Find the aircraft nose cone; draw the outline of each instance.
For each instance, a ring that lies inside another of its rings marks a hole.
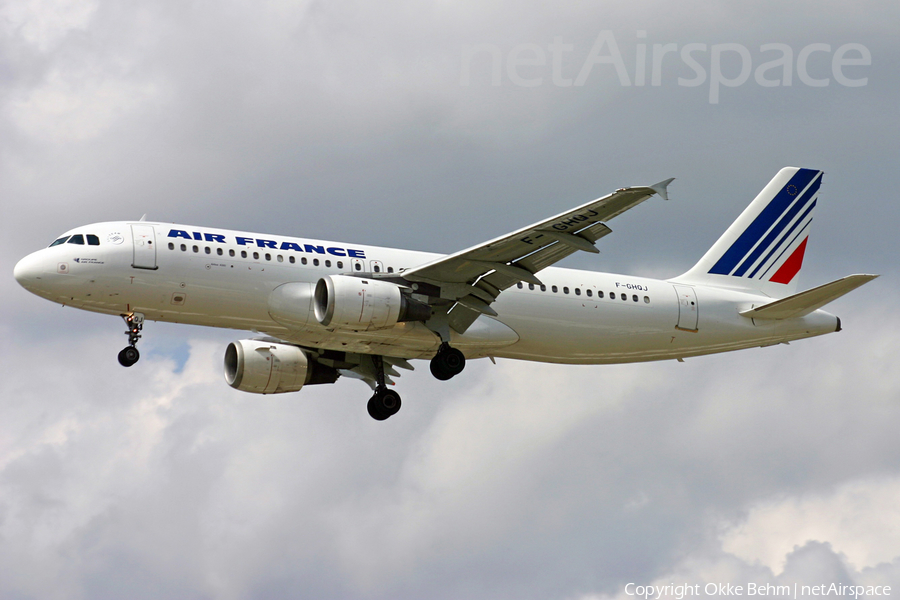
[[[25,257],[18,262],[14,269],[14,276],[17,282],[23,287],[27,289],[31,289],[37,285],[44,273],[41,262],[40,257],[36,257],[34,253]]]

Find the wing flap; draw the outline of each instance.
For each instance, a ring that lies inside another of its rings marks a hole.
[[[778,320],[805,316],[861,286],[878,277],[878,275],[864,274],[854,274],[817,287],[740,313],[743,316],[755,319]]]
[[[441,307],[426,324],[446,341],[450,328],[462,334],[480,315],[497,315],[490,305],[502,291],[522,281],[535,285],[542,285],[536,273],[578,251],[600,253],[593,243],[612,232],[605,222],[657,194],[667,199],[666,188],[673,178],[651,186],[622,188],[610,194],[545,220],[481,244],[404,271],[401,275],[405,281],[425,283],[435,287],[431,295],[435,297],[432,303]]]
[[[596,251],[592,243],[611,232],[604,222],[643,202],[655,194],[664,194],[671,179],[654,185],[625,188],[545,220],[484,243],[405,271],[403,275],[407,280],[473,284],[478,278],[492,272],[508,276],[494,278],[498,282],[513,276],[511,272],[496,264],[523,268],[532,274],[578,250]],[[513,281],[536,281],[519,272]],[[509,285],[495,285],[502,290]]]

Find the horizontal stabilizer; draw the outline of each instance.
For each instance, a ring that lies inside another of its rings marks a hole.
[[[870,281],[878,277],[878,275],[864,274],[855,274],[773,302],[762,306],[741,312],[742,316],[757,319],[778,320],[805,316]]]

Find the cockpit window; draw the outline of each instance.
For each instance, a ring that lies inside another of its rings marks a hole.
[[[64,243],[68,240],[69,236],[64,236],[54,241],[49,247],[53,247]]]
[[[100,244],[98,236],[91,234],[87,234],[86,236],[88,244],[89,245],[96,246],[100,245]]]
[[[84,238],[82,234],[78,234],[71,236],[67,243],[71,244],[75,244],[84,245]]]

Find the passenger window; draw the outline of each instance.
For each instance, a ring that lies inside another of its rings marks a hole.
[[[609,295],[610,299],[616,300],[616,296],[614,292],[611,292]]]
[[[543,293],[544,292],[547,290],[546,285],[542,285],[544,284],[540,285],[540,289]]]
[[[638,297],[637,295],[633,295],[632,299],[634,302],[638,302]]]
[[[588,289],[586,290],[586,294],[588,297],[592,297],[592,290]]]
[[[265,255],[265,260],[267,261],[271,261],[271,254],[267,253]]]
[[[574,291],[575,295],[581,295],[581,289],[579,288],[575,288]]]
[[[199,250],[198,246],[194,245],[192,248],[192,249],[194,253],[198,253],[199,251]]]
[[[528,286],[529,290],[533,290],[535,289],[535,285],[531,283],[529,283]]]
[[[362,268],[360,263],[356,263],[355,266],[355,270],[360,271],[361,269]]]
[[[379,271],[380,273],[380,267],[378,265],[374,265],[373,268],[374,272],[378,273]]]
[[[650,302],[649,296],[644,296],[643,301],[644,299],[644,303],[649,304]]]
[[[58,239],[53,242],[49,247],[53,247],[64,243],[68,240],[68,236],[66,236]]]
[[[230,257],[234,257],[235,255],[235,253],[234,249],[229,249],[229,255]]]
[[[277,261],[279,262],[283,262],[283,256],[281,255],[277,255]]]
[[[569,288],[566,286],[564,286],[563,289],[563,293],[565,294],[569,294]]]
[[[170,250],[174,250],[175,248],[175,247],[174,243],[170,243],[172,242],[168,243],[168,247]]]
[[[391,266],[387,267],[387,272],[389,273],[393,273],[394,271],[393,267],[389,267]],[[339,265],[340,267],[340,262]]]
[[[319,266],[320,262],[318,258],[314,258],[313,261],[313,265],[315,266]]]
[[[180,246],[180,250],[184,252],[185,250],[186,252],[187,248],[185,244],[181,244]]]
[[[205,247],[205,253],[207,254],[211,254],[211,250],[210,247]]]
[[[555,285],[554,284],[551,288],[551,289],[553,293],[557,293],[558,291],[558,287]]]
[[[223,254],[223,249],[221,248],[217,248],[217,255],[222,256]]]
[[[71,244],[84,245],[84,241],[83,236],[84,235],[79,234],[71,236],[67,243]]]
[[[343,262],[341,261],[337,261],[337,268],[339,269],[343,269]]]
[[[325,266],[330,268],[331,266],[331,262],[330,260],[326,260],[325,262]]]
[[[307,265],[308,262],[306,257],[301,257],[301,262],[303,265]]]
[[[604,298],[604,292],[602,291],[598,291],[597,296],[598,294],[598,298]]]
[[[621,298],[623,301],[627,301],[627,295],[624,293],[621,294]]]
[[[259,258],[259,253],[254,251],[252,255],[254,260],[258,260]]]
[[[289,262],[292,264],[296,263],[295,262],[295,258],[294,256],[290,256],[289,258]]]
[[[517,284],[517,288],[519,289],[523,289],[523,284],[522,282],[518,282]]]
[[[86,236],[88,244],[91,245],[98,246],[100,245],[99,238],[95,235],[91,234],[87,234]]]
[[[244,250],[242,250],[241,253],[241,257],[243,258],[247,258],[247,252]]]

